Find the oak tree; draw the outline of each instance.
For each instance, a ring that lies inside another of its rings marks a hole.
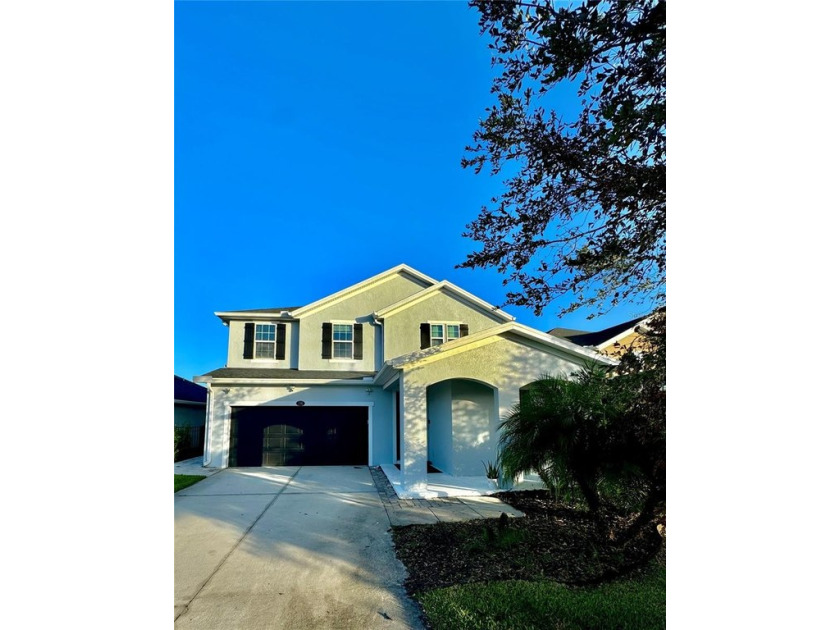
[[[492,39],[493,63],[501,68],[490,88],[497,100],[480,123],[461,165],[505,177],[503,189],[468,227],[465,235],[481,243],[481,249],[468,255],[460,267],[496,268],[505,275],[505,284],[520,287],[507,293],[508,303],[532,308],[538,315],[560,295],[572,299],[558,314],[562,315],[586,305],[602,313],[618,303],[663,304],[665,280],[665,0],[594,0],[565,4],[545,0],[513,1],[472,0],[469,4],[480,11],[479,28]],[[578,98],[575,112],[557,111],[557,86],[574,85]]]

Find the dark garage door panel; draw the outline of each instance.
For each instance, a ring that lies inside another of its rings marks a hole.
[[[229,466],[328,465],[368,465],[368,407],[326,407],[232,407]]]

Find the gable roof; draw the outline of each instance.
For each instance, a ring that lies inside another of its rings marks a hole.
[[[424,300],[437,293],[449,292],[495,317],[501,321],[513,321],[514,317],[487,302],[445,280],[433,285],[400,301],[385,307],[374,313],[374,317],[378,319],[384,317],[395,314],[416,303]]]
[[[293,318],[298,318],[303,315],[313,313],[342,300],[357,294],[398,274],[403,273],[414,277],[427,285],[434,285],[438,281],[404,264],[400,264],[379,274],[304,306],[294,310],[290,314]]]
[[[585,348],[564,339],[558,338],[521,324],[517,322],[507,322],[441,345],[406,354],[387,361],[374,381],[382,383],[395,372],[413,364],[423,361],[432,361],[445,358],[448,353],[462,351],[491,337],[500,337],[504,335],[514,335],[537,343],[552,351],[558,351],[604,365],[617,365],[617,361],[593,350]]]
[[[645,315],[627,321],[602,330],[594,332],[574,331],[570,329],[556,328],[551,330],[548,334],[559,338],[563,338],[582,346],[600,346],[605,343],[612,341],[616,337],[620,337],[632,331],[636,324],[650,317],[650,315]]]
[[[174,399],[182,401],[206,403],[207,397],[207,389],[197,384],[176,375],[174,375]]]

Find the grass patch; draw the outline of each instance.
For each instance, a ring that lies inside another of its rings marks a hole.
[[[174,474],[174,493],[195,484],[207,477],[200,475],[184,475]]]
[[[665,567],[656,561],[645,572],[592,587],[571,587],[548,581],[503,581],[460,585],[434,590],[417,595],[433,630],[530,630],[560,629],[565,630],[649,630],[664,629],[666,620]]]

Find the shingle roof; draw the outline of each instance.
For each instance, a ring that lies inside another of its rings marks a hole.
[[[299,306],[290,306],[286,307],[276,307],[272,308],[252,309],[243,310],[227,311],[225,312],[234,313],[275,313],[279,314],[285,311],[292,311],[302,307]]]
[[[174,399],[179,400],[206,403],[207,397],[207,389],[204,387],[176,375],[174,375]]]
[[[365,377],[374,377],[375,372],[351,371],[305,370],[270,368],[219,368],[202,376],[216,378],[259,379],[301,379],[324,380],[328,379],[343,380],[359,380]]]
[[[631,328],[635,325],[649,316],[645,315],[596,332],[575,331],[570,329],[558,328],[553,329],[548,333],[559,338],[564,338],[576,344],[583,346],[596,346],[614,337],[623,331]]]

